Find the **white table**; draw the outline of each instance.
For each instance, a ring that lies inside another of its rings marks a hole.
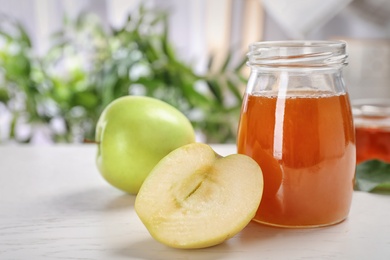
[[[108,185],[102,178],[96,169],[94,159],[97,148],[93,145],[64,145],[60,146],[0,146],[0,259],[162,259],[352,259],[390,259],[390,195],[384,195],[355,192],[350,217],[342,223],[331,227],[314,229],[286,229],[272,228],[251,222],[242,232],[223,244],[210,248],[195,250],[180,250],[167,247],[153,240],[138,218],[133,208],[135,196],[127,195]],[[235,146],[216,145],[216,151],[224,155],[235,152]]]

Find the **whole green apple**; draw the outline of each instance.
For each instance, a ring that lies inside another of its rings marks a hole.
[[[169,153],[177,148],[187,144],[195,142],[195,135],[193,127],[187,118],[178,110],[174,107],[160,100],[148,97],[140,96],[125,96],[115,100],[106,107],[99,118],[96,129],[96,141],[98,145],[98,149],[96,163],[100,172],[107,182],[116,187],[130,194],[137,194],[146,177],[158,162]]]

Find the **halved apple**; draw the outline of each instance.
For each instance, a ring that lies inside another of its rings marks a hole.
[[[247,155],[235,154],[224,157],[219,156],[209,145],[198,143],[193,143],[181,147],[171,152],[156,165],[143,184],[136,198],[135,205],[135,210],[153,238],[166,245],[177,248],[201,248],[216,245],[232,237],[242,230],[253,218],[260,203],[263,190],[263,176],[259,165]]]

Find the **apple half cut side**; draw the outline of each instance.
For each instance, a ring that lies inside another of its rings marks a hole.
[[[242,230],[253,218],[261,201],[263,190],[263,177],[262,172],[258,164],[247,155],[235,154],[223,157],[217,154],[209,145],[200,143],[192,143],[176,149],[163,158],[154,168],[144,182],[136,198],[135,211],[154,239],[168,246],[178,248],[202,248],[217,245],[232,237]]]

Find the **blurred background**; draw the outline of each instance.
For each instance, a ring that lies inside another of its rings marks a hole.
[[[95,124],[101,112],[112,100],[125,95],[146,95],[161,99],[180,109],[191,121],[197,131],[199,140],[211,143],[234,143],[242,96],[249,70],[245,65],[245,54],[249,44],[256,41],[271,40],[321,40],[340,39],[348,43],[349,63],[345,70],[345,79],[352,100],[363,98],[390,97],[390,1],[386,0],[213,0],[149,0],[0,0],[0,144],[31,144],[80,143],[93,141]]]

